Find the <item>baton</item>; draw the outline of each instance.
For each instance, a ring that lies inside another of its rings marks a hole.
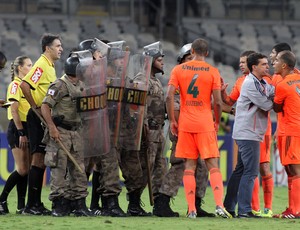
[[[75,166],[81,173],[84,173],[82,169],[79,165],[75,159],[67,149],[63,143],[58,138],[58,143],[63,150]],[[45,126],[46,127],[48,128],[48,126],[46,122],[39,112],[34,108],[32,108],[33,111],[38,117]]]

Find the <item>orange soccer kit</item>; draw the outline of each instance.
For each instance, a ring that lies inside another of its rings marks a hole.
[[[174,67],[171,74],[169,84],[180,88],[180,93],[181,103],[180,114],[178,124],[178,143],[177,143],[175,156],[180,158],[197,159],[199,156],[199,152],[202,159],[213,158],[219,157],[219,152],[217,142],[217,135],[214,127],[214,123],[211,108],[211,95],[214,90],[220,90],[221,86],[221,80],[219,72],[216,68],[203,61],[193,60]],[[184,172],[183,181],[187,200],[189,208],[189,212],[195,210],[195,172],[192,170],[185,170]],[[210,180],[214,195],[216,205],[223,207],[222,196],[223,198],[223,187],[222,176],[218,168],[212,168],[210,171]]]
[[[281,161],[284,166],[291,165],[295,164],[296,165],[300,164],[300,136],[299,132],[300,126],[300,74],[290,74],[285,77],[282,81],[277,84],[275,94],[274,102],[277,104],[283,104],[283,118],[282,123],[284,123],[284,134],[283,138],[282,145]],[[289,176],[289,207],[294,214],[300,212],[300,199],[299,195],[300,189],[300,176]]]

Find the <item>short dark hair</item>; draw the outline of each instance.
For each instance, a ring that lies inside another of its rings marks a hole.
[[[276,52],[278,54],[279,52],[287,50],[287,51],[291,51],[291,48],[289,44],[287,43],[280,43],[276,44],[273,48]]]
[[[290,51],[286,50],[285,51],[281,51],[280,54],[281,54],[280,58],[290,69],[294,69],[294,68],[296,64],[296,59],[295,54]]]
[[[252,50],[249,50],[242,52],[240,56],[241,57],[248,57],[250,54],[255,53],[256,53],[256,52]]]
[[[196,54],[204,56],[207,54],[208,50],[208,42],[204,39],[199,38],[195,40],[194,40],[192,44],[192,48],[193,48]]]
[[[249,69],[251,73],[252,71],[252,67],[253,65],[257,65],[259,64],[259,60],[265,58],[267,58],[267,56],[263,54],[259,53],[254,53],[250,54],[247,58],[247,66]]]
[[[49,34],[51,33],[45,33],[41,38],[42,53],[43,52],[45,52],[46,48],[46,46],[51,46],[54,40],[57,39],[61,41],[61,39],[59,35]]]

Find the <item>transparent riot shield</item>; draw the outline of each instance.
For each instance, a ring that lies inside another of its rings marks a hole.
[[[127,68],[129,57],[129,51],[124,51],[117,49],[112,48],[108,57],[107,72],[106,85],[107,83],[107,103],[109,119],[109,123],[111,142],[111,147],[116,147],[118,142],[119,132],[120,128],[121,114],[122,99],[124,91],[125,83],[125,79]]]
[[[151,71],[152,57],[139,54],[131,56],[129,61],[126,79],[125,80],[125,86],[123,100],[122,110],[121,125],[119,139],[119,146],[124,149],[129,150],[140,150],[142,132],[143,128],[143,122],[145,110],[149,80]]]
[[[86,59],[80,63],[77,67],[76,72],[80,80],[84,82],[85,86],[86,87],[82,89],[83,93],[83,97],[77,98],[77,110],[81,115],[83,123],[82,133],[81,134],[84,141],[84,149],[85,157],[99,156],[101,152],[109,152],[110,148],[110,139],[108,121],[108,115],[106,93],[106,84],[107,62],[107,58],[101,58],[100,60]]]

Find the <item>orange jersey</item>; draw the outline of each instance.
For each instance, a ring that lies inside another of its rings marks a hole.
[[[214,90],[220,90],[221,86],[221,79],[218,69],[203,61],[193,60],[174,67],[171,73],[169,85],[173,85],[176,89],[179,85],[180,91],[180,97],[181,103],[179,120],[178,125],[178,130],[186,132],[190,132],[194,133],[214,131],[214,123],[211,108],[211,95]]]
[[[242,84],[244,81],[246,77],[246,75],[244,75],[240,77],[236,80],[234,87],[233,87],[231,92],[229,96],[232,100],[237,101],[238,97],[240,96],[240,92],[241,90]]]
[[[287,136],[300,136],[299,130],[300,130],[300,74],[289,74],[280,82],[276,86],[274,102],[278,104],[283,104],[283,117],[284,129],[284,134]]]

